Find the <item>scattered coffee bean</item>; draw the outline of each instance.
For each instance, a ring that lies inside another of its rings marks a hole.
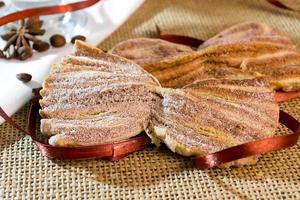
[[[39,52],[42,52],[47,50],[51,47],[50,46],[47,42],[39,41],[37,43],[36,41],[33,45],[33,49]]]
[[[32,76],[30,74],[26,73],[20,73],[16,75],[16,78],[23,82],[24,83],[25,83],[29,82],[32,78]]]
[[[5,58],[5,56],[2,50],[0,50],[0,58]]]
[[[74,44],[76,40],[85,41],[86,39],[86,37],[81,35],[76,35],[78,36],[74,36],[71,40],[71,43]]]
[[[18,59],[19,58],[21,60],[26,60],[28,58],[32,57],[33,53],[31,48],[23,46],[21,47],[17,50]]]
[[[5,6],[5,2],[1,1],[0,2],[0,8],[4,6]]]
[[[57,34],[53,35],[50,37],[50,44],[54,47],[61,47],[65,45],[66,43],[66,38],[65,40],[64,36]]]

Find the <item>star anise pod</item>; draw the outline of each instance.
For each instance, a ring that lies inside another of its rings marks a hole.
[[[35,43],[41,42],[41,40],[35,37],[37,36],[45,34],[45,30],[41,28],[44,22],[40,20],[38,16],[34,16],[36,17],[31,17],[26,21],[21,19],[21,23],[20,27],[15,27],[11,28],[9,32],[1,36],[2,38],[3,39],[7,41],[5,46],[2,51],[7,59],[13,58],[17,58],[21,60],[24,60],[32,56],[33,53],[32,48],[32,44]]]

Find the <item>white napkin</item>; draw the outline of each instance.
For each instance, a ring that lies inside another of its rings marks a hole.
[[[29,101],[32,96],[32,88],[36,88],[41,87],[42,80],[49,71],[51,64],[58,60],[63,56],[71,52],[73,45],[69,44],[62,48],[53,48],[43,53],[35,53],[33,57],[25,61],[9,60],[0,59],[0,105],[4,110],[10,116],[22,107],[25,103]],[[102,41],[107,37],[121,25],[122,25],[127,18],[145,1],[143,0],[103,0],[91,7],[84,10],[88,16],[88,21],[86,26],[85,33],[77,33],[87,36],[87,42],[91,44],[95,45]],[[17,73],[28,73],[32,75],[32,81],[26,84],[23,83],[16,78]],[[0,124],[4,122],[4,121],[0,116]],[[3,46],[3,41],[1,41],[0,46]]]

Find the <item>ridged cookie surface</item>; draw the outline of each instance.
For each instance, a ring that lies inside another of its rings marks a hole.
[[[49,144],[56,146],[87,146],[99,144],[110,143],[123,140],[135,136],[144,130],[148,123],[152,102],[158,98],[155,92],[155,88],[159,86],[158,81],[133,62],[113,55],[107,54],[82,42],[77,41],[75,47],[75,53],[66,57],[60,62],[53,65],[51,72],[45,80],[43,84],[43,88],[40,92],[42,98],[40,101],[41,108],[40,113],[44,118],[41,122],[41,130],[45,136],[50,137]]]
[[[151,55],[146,51],[149,47],[146,42],[142,45],[139,39],[135,39],[135,45],[139,47],[139,52],[144,52],[144,54],[133,52],[126,58],[131,59],[139,64],[146,70],[155,76],[163,87],[180,88],[197,80],[203,80],[209,78],[223,78],[230,79],[234,78],[234,74],[240,79],[261,76],[265,76],[274,90],[295,91],[300,90],[300,55],[291,39],[280,35],[277,29],[273,29],[265,24],[256,22],[245,22],[228,28],[206,41],[198,48],[198,52],[187,52],[184,54],[172,54],[172,49],[164,49],[169,51],[171,55],[165,56],[161,56],[151,62],[144,61]],[[119,48],[118,51],[112,51],[114,54],[127,56],[126,49]],[[152,40],[152,45],[158,42],[152,38],[147,40]],[[135,59],[135,55],[139,56],[139,62]]]
[[[151,64],[156,63],[163,59],[177,55],[193,52],[193,50],[188,46],[173,43],[159,39],[143,38],[137,38],[133,39],[129,39],[118,44],[110,50],[110,53],[118,55],[125,58],[129,59],[142,66]]]

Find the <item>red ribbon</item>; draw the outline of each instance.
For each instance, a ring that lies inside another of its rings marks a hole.
[[[185,45],[190,46],[196,48],[200,46],[204,41],[199,39],[187,36],[178,35],[170,34],[162,34],[161,31],[160,27],[157,24],[156,26],[156,38],[158,38],[167,41],[171,42]]]
[[[101,0],[84,0],[86,1],[81,1],[79,2],[61,5],[43,7],[27,9],[25,10],[12,13],[0,18],[0,26],[7,24],[7,23],[22,19],[24,19],[28,17],[45,15],[49,15],[63,13],[70,12],[78,10],[89,7],[99,2]]]
[[[277,7],[284,9],[294,11],[298,11],[285,5],[279,1],[277,0],[267,0],[268,2]]]
[[[38,104],[39,97],[35,97],[31,102],[29,111],[27,131],[23,129],[19,126],[5,113],[0,106],[0,114],[6,121],[8,123],[18,130],[19,130],[30,136],[42,154],[50,158],[63,159],[81,159],[104,158],[112,160],[117,160],[133,152],[143,149],[151,144],[151,140],[146,136],[140,136],[116,143],[84,147],[55,147],[38,140],[36,136],[36,120],[39,108],[39,102]],[[203,169],[215,167],[228,162],[247,157],[261,154],[276,150],[287,148],[296,144],[300,135],[300,123],[293,117],[283,111],[280,111],[280,116],[279,121],[294,132],[291,134],[271,137],[243,144],[233,147],[214,153],[201,157],[194,157],[192,159],[196,167]]]
[[[27,130],[23,129],[10,118],[4,111],[0,106],[0,115],[5,121],[18,130],[30,136],[42,154],[49,158],[62,159],[74,160],[75,159],[84,159],[103,158],[113,160],[117,160],[124,157],[133,152],[141,150],[145,148],[151,144],[151,140],[145,135],[139,136],[115,143],[83,147],[58,147],[52,146],[41,141],[36,137],[36,121],[38,113],[40,107],[38,101],[40,96],[36,96],[31,102],[28,117],[28,121]]]

